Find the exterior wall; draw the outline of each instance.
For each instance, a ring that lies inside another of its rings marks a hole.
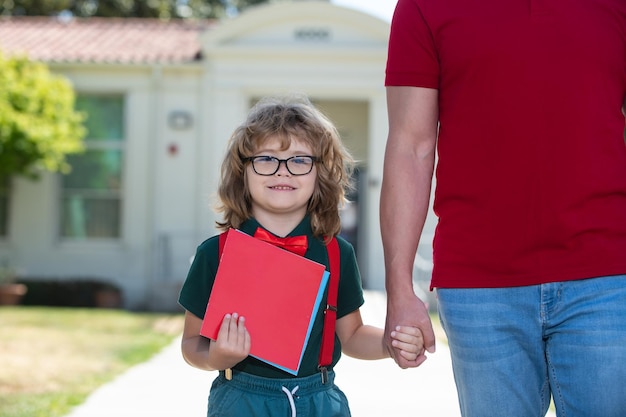
[[[359,221],[359,258],[362,276],[369,288],[382,289],[384,284],[378,220],[378,201],[384,146],[387,130],[385,95],[383,83],[389,25],[373,17],[322,2],[296,2],[288,4],[262,7],[206,34],[202,39],[213,82],[213,93],[217,99],[214,107],[219,121],[217,140],[225,140],[245,115],[251,100],[261,96],[295,91],[307,94],[313,100],[327,105],[326,113],[341,129],[362,137],[361,141],[350,147],[358,158],[364,157],[363,165],[368,175],[364,180],[362,217]],[[363,120],[351,121],[349,112],[342,112],[341,106],[333,103],[363,103],[370,110]],[[241,112],[236,114],[220,110],[218,103],[228,103]],[[306,32],[326,34],[317,38],[302,38],[297,35]],[[353,126],[341,126],[338,121],[353,122]]]
[[[293,92],[305,93],[320,105],[345,135],[347,145],[362,162],[365,174],[361,190],[358,253],[362,275],[368,288],[384,289],[384,270],[378,218],[382,164],[387,128],[385,94],[383,84],[388,24],[370,16],[322,2],[294,2],[259,7],[204,34],[201,40],[204,47],[203,60],[193,64],[170,66],[133,66],[57,65],[50,68],[70,79],[79,93],[112,92],[124,94],[126,98],[126,144],[125,150],[122,236],[120,240],[104,242],[65,242],[58,238],[59,187],[57,175],[46,175],[38,182],[17,179],[12,199],[10,236],[7,242],[0,242],[0,254],[8,253],[28,276],[103,278],[124,287],[125,308],[175,310],[177,294],[197,245],[215,232],[214,225],[216,218],[211,207],[219,176],[219,167],[229,135],[245,116],[252,102],[262,96]],[[190,117],[189,126],[171,125],[170,116],[181,113]],[[428,256],[430,243],[427,239],[423,252]]]
[[[123,287],[126,307],[135,309],[156,308],[174,309],[176,303],[168,302],[161,304],[160,289],[171,287],[169,296],[178,289],[163,276],[174,274],[182,275],[187,271],[172,271],[172,263],[157,256],[163,248],[163,236],[170,236],[175,250],[184,250],[187,258],[193,253],[197,239],[194,235],[200,214],[196,202],[199,189],[197,176],[199,132],[195,118],[200,114],[199,85],[201,78],[198,68],[117,68],[52,66],[53,71],[68,76],[78,93],[116,93],[125,95],[125,138],[123,179],[122,234],[120,239],[105,241],[65,241],[58,236],[60,183],[57,175],[46,174],[38,181],[16,180],[12,197],[10,237],[0,250],[10,252],[12,261],[20,267],[20,272],[28,277],[73,278],[98,278]],[[168,117],[173,111],[182,111],[190,113],[194,119],[191,128],[181,130],[173,129],[168,125]],[[170,153],[170,146],[176,146],[176,153]]]

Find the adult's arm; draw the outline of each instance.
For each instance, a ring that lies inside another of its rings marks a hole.
[[[412,276],[414,260],[428,209],[435,162],[435,155],[438,127],[438,91],[434,89],[414,87],[387,87],[387,102],[389,130],[385,154],[380,206],[380,221],[386,274],[385,281],[387,296],[387,314],[385,328],[384,342],[392,357],[402,368],[418,366],[426,360],[423,350],[415,361],[406,361],[391,344],[390,332],[398,325],[417,327],[421,330],[426,350],[431,353],[435,351],[435,338],[427,307],[414,293]]]

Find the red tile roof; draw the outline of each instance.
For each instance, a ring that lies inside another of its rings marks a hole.
[[[0,50],[6,54],[26,53],[31,59],[47,62],[114,63],[130,64],[183,63],[200,59],[201,48],[199,42],[199,35],[217,24],[217,21],[185,21],[179,20],[163,21],[156,19],[118,18],[108,18],[64,19],[45,17],[14,17],[0,19]]]

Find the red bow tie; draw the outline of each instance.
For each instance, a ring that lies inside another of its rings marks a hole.
[[[307,235],[281,238],[274,235],[259,227],[255,232],[254,237],[284,249],[302,256],[306,253],[308,246]]]

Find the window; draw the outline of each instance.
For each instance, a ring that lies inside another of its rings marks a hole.
[[[69,174],[62,176],[61,217],[61,237],[75,239],[119,238],[121,233],[122,177],[124,134],[124,98],[120,96],[81,95],[77,99],[76,107],[87,114],[85,125],[88,131],[85,141],[86,149],[84,153],[71,155],[67,159],[73,169]]]

